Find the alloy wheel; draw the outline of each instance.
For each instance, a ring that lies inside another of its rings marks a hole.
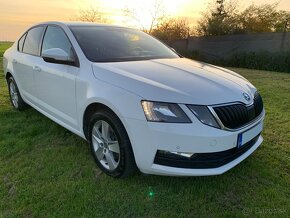
[[[9,86],[11,99],[12,101],[13,106],[16,108],[18,108],[19,103],[18,105],[18,103],[19,99],[17,90],[15,84],[12,82],[10,82]]]
[[[93,129],[92,130],[92,142],[94,150],[95,153],[98,160],[102,165],[104,167],[108,170],[111,171],[115,170],[118,166],[120,162],[120,151],[119,142],[116,135],[114,130],[113,129],[110,124],[103,120],[98,120],[94,125]]]

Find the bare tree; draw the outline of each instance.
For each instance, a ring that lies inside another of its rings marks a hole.
[[[163,0],[155,0],[153,7],[147,11],[146,11],[140,7],[132,7],[127,6],[123,11],[124,16],[130,19],[125,22],[127,22],[134,21],[139,27],[141,29],[146,32],[151,33],[154,28],[158,25],[158,23],[162,21],[166,16]],[[143,18],[145,13],[150,15],[150,22],[149,26],[146,26],[146,24],[142,18]]]
[[[106,17],[105,13],[101,11],[96,7],[90,6],[89,8],[85,9],[80,9],[77,15],[70,20],[77,21],[91,22],[104,23],[110,23],[110,20]]]

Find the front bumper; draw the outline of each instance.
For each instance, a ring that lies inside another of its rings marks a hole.
[[[258,140],[256,142],[247,152],[230,162],[222,166],[217,168],[197,169],[178,168],[159,165],[157,164],[153,164],[149,173],[154,174],[160,175],[175,176],[202,176],[219,175],[224,173],[237,165],[245,159],[250,155],[259,147],[263,140],[262,136],[259,136]]]
[[[263,140],[260,131],[262,127],[265,114],[264,110],[261,117],[249,125],[245,128],[235,131],[230,131],[214,128],[203,124],[185,107],[181,106],[192,121],[192,123],[185,124],[165,123],[157,123],[127,118],[125,118],[125,124],[132,146],[135,157],[136,163],[141,172],[149,174],[176,176],[195,176],[218,175],[224,173],[238,164],[246,158],[257,149]],[[222,153],[226,151],[232,150],[237,147],[238,134],[249,131],[258,125],[261,126],[259,132],[253,134],[248,140],[248,141],[252,140],[252,144],[240,154],[232,157],[229,161],[215,165],[204,167],[197,166],[189,163],[188,165],[173,162],[169,163],[165,161],[160,161],[156,160],[158,151],[163,151],[200,154]]]

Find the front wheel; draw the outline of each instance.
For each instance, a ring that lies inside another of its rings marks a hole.
[[[108,175],[117,178],[122,177],[126,177],[134,173],[136,169],[136,166],[132,149],[130,141],[126,131],[123,125],[119,119],[114,113],[107,109],[101,109],[93,114],[89,126],[89,140],[91,151],[96,163],[101,170]]]
[[[8,84],[9,93],[10,97],[10,100],[12,104],[15,109],[20,111],[26,109],[28,106],[24,101],[21,96],[19,90],[15,81],[13,77],[10,77],[7,82]]]

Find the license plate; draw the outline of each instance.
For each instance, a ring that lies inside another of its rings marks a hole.
[[[255,137],[262,132],[263,127],[263,123],[261,121],[260,123],[248,130],[239,134],[237,140],[237,147],[240,148]]]

